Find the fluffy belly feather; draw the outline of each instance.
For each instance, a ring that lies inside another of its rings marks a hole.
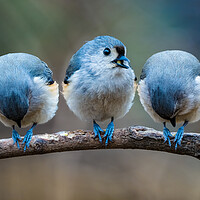
[[[64,84],[63,82],[63,94],[66,101],[69,107],[80,119],[85,120],[92,120],[103,121],[108,119],[112,117],[116,118],[120,118],[122,117],[128,112],[132,105],[135,93],[136,84],[132,84],[131,86],[123,88],[118,88],[118,90],[109,90],[104,89],[104,92],[97,90],[87,90],[87,92],[83,93],[80,91],[74,89],[74,85],[70,83],[71,84]]]
[[[31,99],[30,101],[30,107],[27,113],[22,121],[22,126],[27,126],[33,123],[34,122],[40,124],[45,123],[54,117],[58,107],[57,108],[59,93],[58,85],[55,81],[52,85],[47,85],[43,83],[41,84],[40,88],[41,92],[39,96],[35,98],[39,98],[40,100],[36,104],[37,100],[33,98],[31,103]]]

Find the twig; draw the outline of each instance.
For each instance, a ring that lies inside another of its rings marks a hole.
[[[90,131],[79,130],[73,131],[64,131],[52,134],[46,134],[34,135],[32,139],[30,144],[30,148],[26,150],[26,152],[23,151],[23,145],[20,141],[20,149],[18,149],[16,145],[13,145],[13,141],[11,138],[7,139],[0,139],[0,159],[12,157],[31,155],[51,153],[57,152],[70,151],[82,150],[101,149],[143,149],[150,150],[163,151],[172,153],[176,154],[189,155],[200,159],[200,134],[192,133],[185,133],[182,140],[182,146],[178,146],[176,152],[173,144],[171,148],[170,148],[167,143],[163,143],[164,141],[162,132],[150,128],[139,126],[124,128],[120,129],[116,129],[113,135],[113,142],[110,142],[106,148],[104,143],[100,143],[96,137],[94,140],[94,134]],[[171,142],[174,138],[173,136]]]

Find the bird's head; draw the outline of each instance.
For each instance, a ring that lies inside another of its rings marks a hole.
[[[130,62],[128,58],[126,56],[126,48],[124,44],[120,41],[110,36],[99,36],[83,45],[81,49],[75,54],[75,57],[79,56],[78,57],[81,64],[86,66],[86,67],[90,66],[90,68],[94,68],[99,71],[106,70],[114,70],[116,69],[125,70],[130,68]]]

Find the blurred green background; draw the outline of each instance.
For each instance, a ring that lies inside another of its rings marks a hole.
[[[111,35],[121,40],[127,47],[127,53],[138,78],[142,67],[148,57],[157,52],[169,49],[180,49],[190,52],[200,59],[199,51],[200,47],[200,1],[196,0],[123,0],[103,0],[99,1],[89,0],[0,0],[0,55],[12,52],[25,52],[33,54],[45,61],[54,72],[54,77],[60,84],[64,78],[66,68],[70,58],[84,43],[98,35]],[[61,200],[98,199],[108,200],[129,199],[144,200],[178,199],[185,200],[189,199],[194,200],[200,200],[200,163],[197,159],[186,156],[179,156],[166,153],[138,150],[98,150],[92,151],[68,152],[0,160],[0,200],[40,200],[52,199]],[[34,133],[51,133],[63,130],[86,129],[91,129],[93,124],[80,121],[67,107],[61,94],[57,115],[49,122],[36,128]],[[130,112],[122,119],[116,121],[116,127],[125,127],[133,125],[143,125],[162,130],[162,125],[154,123],[153,121],[143,109],[136,94],[135,102]],[[11,137],[11,129],[7,128],[0,124],[1,138]],[[186,126],[186,131],[199,132],[200,122]],[[22,129],[18,132],[23,136],[26,130]],[[171,130],[178,130],[173,128],[169,126]],[[105,127],[106,123],[101,125]]]

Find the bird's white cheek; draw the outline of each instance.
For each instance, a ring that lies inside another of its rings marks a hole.
[[[94,55],[92,57],[90,54],[89,58],[89,62],[88,63],[88,58],[83,58],[82,61],[84,63],[91,64],[89,65],[93,67],[91,68],[95,68],[96,70],[100,70],[105,69],[112,68],[116,66],[117,65],[111,62],[116,59],[118,57],[118,53],[117,53],[115,48],[111,50],[111,54],[107,56],[103,54],[103,50],[105,49],[102,49]]]
[[[200,76],[198,76],[195,78],[196,88],[196,89],[200,91]]]
[[[106,68],[111,68],[111,69],[116,67],[116,64],[115,64],[111,62],[107,64]]]

